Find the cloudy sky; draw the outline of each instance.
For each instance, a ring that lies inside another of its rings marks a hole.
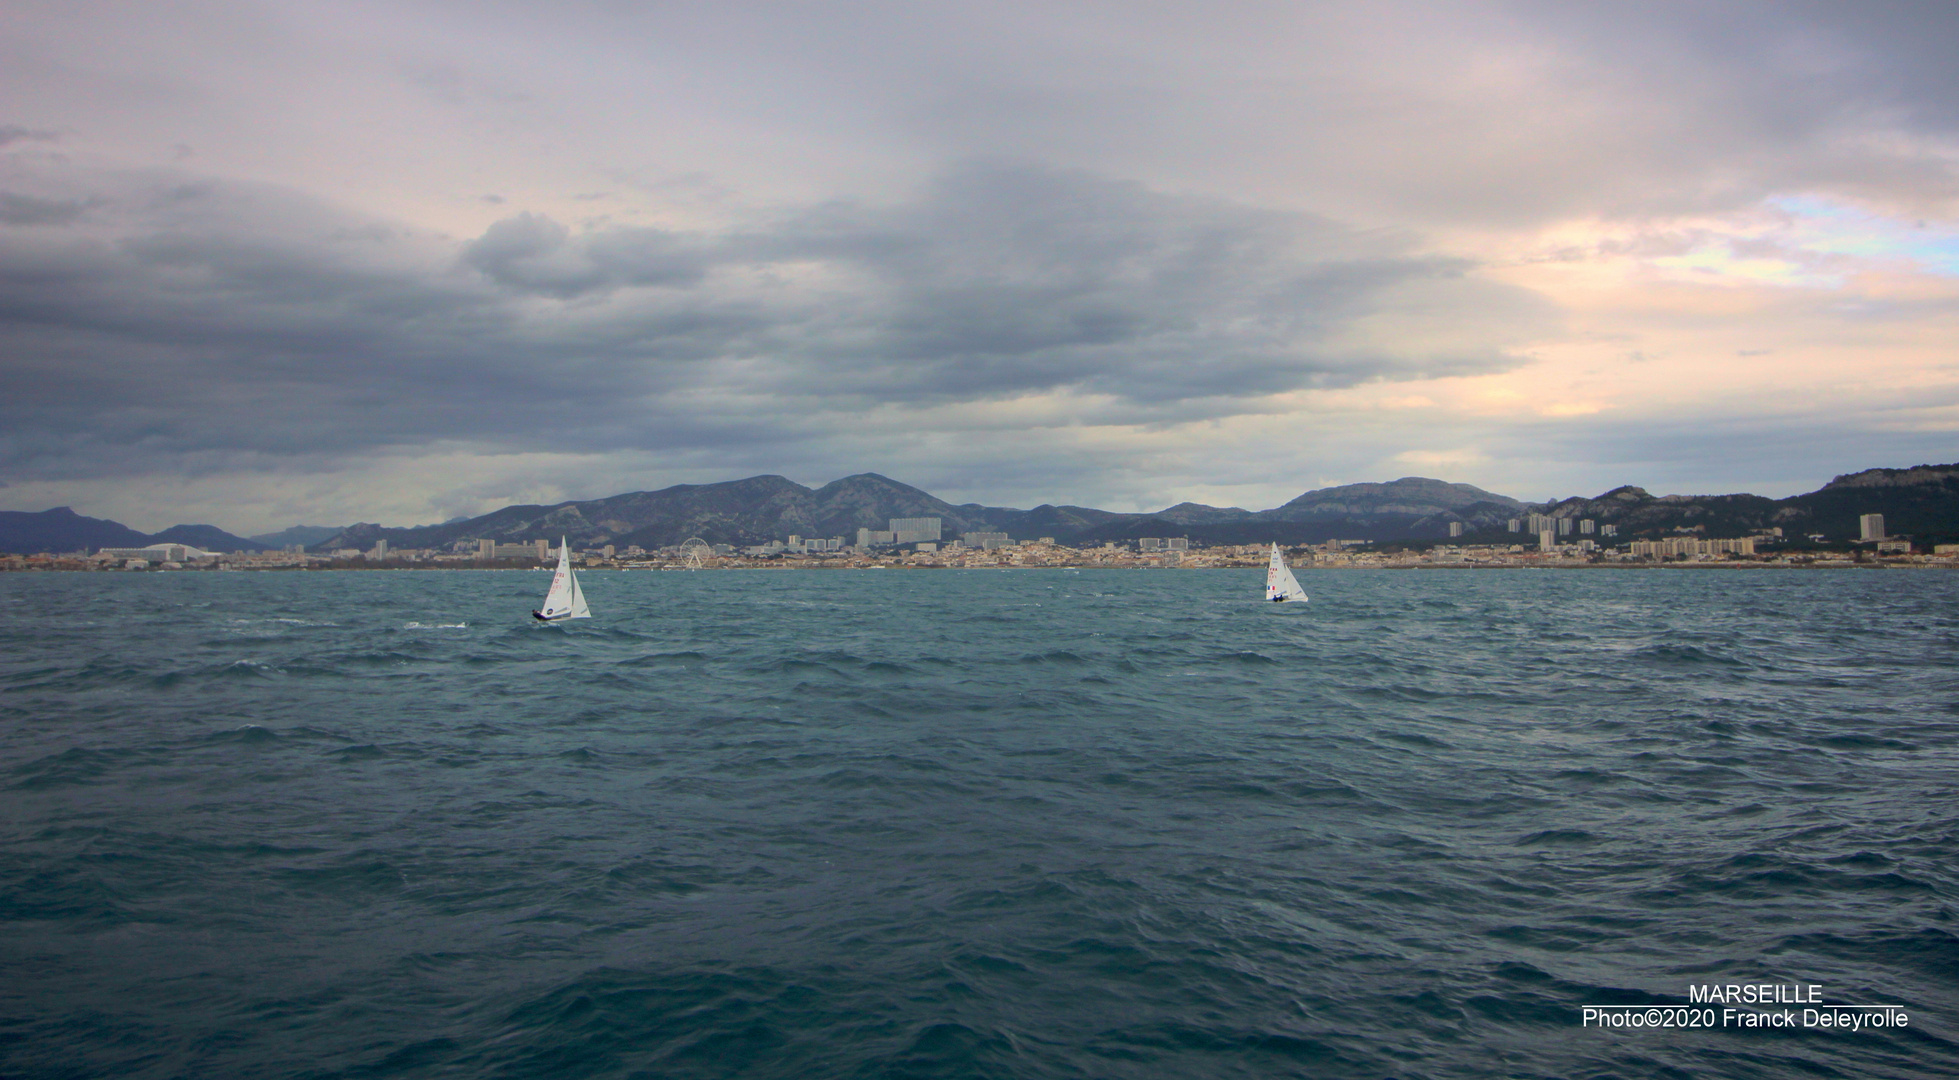
[[[774,472],[808,484],[875,470],[957,501],[1153,509],[1184,500],[1265,509],[1315,486],[1424,474],[1536,500],[1637,483],[1659,492],[1796,493],[1860,468],[1959,460],[1959,12],[1945,3],[1310,4],[796,3],[0,3],[0,509],[66,506],[149,530],[188,520],[254,533],[301,522],[415,524],[496,508]]]

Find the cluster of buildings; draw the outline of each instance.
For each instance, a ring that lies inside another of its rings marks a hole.
[[[1618,529],[1616,524],[1602,523],[1590,518],[1577,519],[1534,513],[1525,517],[1508,519],[1506,526],[1509,533],[1527,533],[1535,538],[1540,552],[1556,552],[1562,542],[1559,538],[1570,536],[1608,538],[1616,537]],[[1452,538],[1464,535],[1462,522],[1451,523],[1449,531]]]
[[[819,554],[849,550],[842,537],[824,538],[807,538],[792,533],[786,541],[774,541],[741,549],[743,554],[760,557],[782,554]],[[716,554],[732,554],[734,550],[727,545],[713,545]],[[730,549],[724,552],[722,548]]]
[[[841,568],[880,566],[926,568],[1081,567],[1133,568],[1177,566],[1192,567],[1264,565],[1267,549],[1264,545],[1194,550],[1186,538],[1158,539],[1135,544],[1113,543],[1081,548],[1060,544],[1052,537],[1016,541],[1003,533],[969,532],[949,540],[941,533],[939,540],[915,540],[906,545],[876,543],[822,552],[805,551],[800,559],[787,545],[772,544],[744,549],[739,555],[712,560],[708,565],[729,567],[806,566]]]
[[[826,554],[863,556],[894,548],[907,547],[914,553],[992,551],[1026,545],[1053,547],[1057,545],[1053,536],[1025,541],[1012,539],[1005,531],[967,531],[954,538],[946,538],[943,519],[937,517],[888,519],[889,529],[858,528],[854,544],[847,544],[842,537],[819,539],[790,535],[786,541],[774,541],[741,549],[741,555],[761,558],[789,554]],[[1140,553],[1190,551],[1189,538],[1160,538],[1146,537],[1135,542]]]
[[[790,535],[786,543],[776,541],[743,549],[743,554],[760,557],[782,554],[818,554],[861,555],[884,549],[910,546],[916,551],[935,552],[941,548],[991,550],[1018,544],[1004,532],[976,531],[962,533],[958,539],[946,539],[942,517],[917,517],[888,519],[888,529],[858,528],[854,544],[846,543],[843,537],[811,539]]]
[[[806,538],[799,535],[743,548],[691,539],[682,545],[649,551],[638,546],[603,545],[574,552],[573,559],[586,566],[640,569],[795,565],[957,567],[1044,566],[1097,567],[1197,567],[1263,565],[1270,547],[1264,544],[1194,547],[1186,537],[1150,537],[1079,548],[1060,544],[1052,537],[1016,541],[1003,531],[970,531],[948,540],[940,517],[891,518],[887,530],[858,529],[855,545],[840,537]],[[1489,565],[1583,565],[1671,560],[1708,562],[1738,560],[1830,565],[1848,560],[1839,554],[1775,551],[1783,530],[1769,528],[1747,537],[1712,540],[1691,533],[1603,548],[1598,541],[1616,536],[1616,525],[1533,513],[1510,521],[1508,532],[1533,535],[1534,541],[1502,545],[1441,545],[1419,552],[1379,552],[1363,541],[1343,540],[1289,548],[1296,565],[1355,566]],[[61,555],[0,556],[0,569],[263,569],[422,565],[479,566],[491,562],[550,563],[556,556],[548,539],[509,544],[486,538],[459,541],[446,550],[393,548],[385,538],[369,549],[347,548],[313,554],[295,546],[279,552],[222,554],[172,542]],[[1895,562],[1959,563],[1959,545],[1939,545],[1928,555],[1914,555],[1910,541],[1888,536],[1882,514],[1866,514],[1859,519],[1860,543]],[[1453,523],[1451,537],[1463,536],[1462,523]]]

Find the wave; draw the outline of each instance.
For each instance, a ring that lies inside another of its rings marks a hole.
[[[1305,623],[1263,618],[1248,573],[1080,572],[1067,598],[1034,575],[615,575],[592,623],[540,634],[526,620],[534,579],[490,574],[188,575],[135,588],[86,575],[0,575],[0,595],[43,589],[75,618],[0,627],[0,773],[9,819],[0,854],[0,918],[15,929],[21,985],[0,1025],[7,1075],[382,1075],[1568,1076],[1707,1073],[1944,1076],[1954,1055],[1936,1021],[1959,975],[1959,939],[1942,915],[1959,830],[1944,813],[1959,737],[1947,619],[1959,577],[1669,574],[1335,574]],[[1582,1004],[1663,1002],[1716,973],[1724,981],[1800,978],[1926,1012],[1898,1037],[1629,1040],[1577,1028]]]

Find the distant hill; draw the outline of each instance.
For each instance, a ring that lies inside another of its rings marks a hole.
[[[58,507],[37,513],[14,511],[0,512],[0,551],[19,554],[71,552],[83,549],[93,550],[103,547],[142,547],[150,542],[148,536],[113,521],[80,516],[68,507]]]
[[[875,474],[860,474],[812,490],[780,476],[766,475],[717,484],[685,485],[549,506],[516,505],[465,521],[407,529],[392,529],[370,524],[353,525],[323,543],[322,547],[368,547],[383,537],[398,548],[445,547],[462,540],[490,539],[511,542],[567,537],[575,543],[659,547],[698,537],[713,543],[754,544],[795,534],[813,537],[842,536],[853,542],[858,528],[884,529],[894,517],[940,517],[949,535],[998,527],[988,507],[955,507],[923,491]],[[1029,512],[1004,511],[1011,518]]]
[[[1417,477],[1408,477],[1385,483],[1360,483],[1310,491],[1275,509],[1257,515],[1272,520],[1306,520],[1314,517],[1379,515],[1392,516],[1429,516],[1439,511],[1461,511],[1486,505],[1497,506],[1513,511],[1526,505],[1516,499],[1492,493],[1470,485]]]
[[[267,548],[277,550],[291,545],[312,546],[328,539],[343,531],[343,526],[321,526],[297,525],[278,532],[250,536],[250,540]]]
[[[1959,464],[1919,465],[1908,469],[1873,469],[1837,477],[1817,491],[1785,500],[1777,524],[1798,526],[1801,531],[1848,536],[1857,535],[1859,514],[1883,513],[1888,532],[1929,542],[1935,538],[1951,541],[1959,538]]]
[[[157,534],[144,534],[113,521],[82,516],[65,506],[36,513],[11,511],[0,512],[0,552],[22,554],[71,552],[85,549],[92,552],[103,547],[139,547],[161,542],[184,543],[209,551],[223,552],[263,550],[263,545],[232,535],[211,525],[178,525]]]
[[[1778,500],[1751,494],[1654,496],[1640,487],[1621,486],[1592,499],[1572,498],[1534,509],[1557,517],[1588,518],[1619,525],[1619,540],[1690,533],[1710,537],[1737,537],[1768,528],[1781,528],[1790,539],[1818,533],[1836,541],[1858,537],[1860,515],[1882,513],[1888,533],[1928,543],[1959,539],[1959,465],[1923,465],[1905,469],[1874,469],[1837,477],[1819,490]]]
[[[1277,508],[1256,512],[1186,503],[1151,514],[1126,516],[1083,531],[1078,538],[1091,542],[1130,540],[1147,536],[1184,536],[1208,544],[1279,543],[1319,543],[1331,539],[1391,540],[1444,538],[1451,522],[1463,521],[1468,531],[1502,529],[1508,519],[1524,511],[1526,503],[1468,485],[1409,476],[1391,482],[1353,484],[1309,491]]]
[[[756,544],[793,536],[854,539],[858,528],[885,529],[892,518],[939,517],[949,540],[969,531],[1004,532],[1017,540],[1050,536],[1069,544],[1089,546],[1148,537],[1186,537],[1203,544],[1315,543],[1334,538],[1386,541],[1444,540],[1452,523],[1462,523],[1465,540],[1517,542],[1506,522],[1531,512],[1617,524],[1619,540],[1691,533],[1707,537],[1735,537],[1778,526],[1792,539],[1819,533],[1836,540],[1856,538],[1860,514],[1883,513],[1888,532],[1924,543],[1959,542],[1959,464],[1869,470],[1837,477],[1816,491],[1778,500],[1751,494],[1655,496],[1640,487],[1625,485],[1596,496],[1533,504],[1468,485],[1418,477],[1309,490],[1279,507],[1257,511],[1184,502],[1153,513],[1120,513],[1079,506],[1044,504],[1029,510],[947,502],[915,487],[869,472],[811,489],[775,474],[545,505],[512,505],[478,517],[404,529],[365,523],[339,528],[302,526],[246,539],[208,525],[180,525],[150,537],[111,521],[83,517],[64,507],[38,513],[0,512],[0,551],[27,553],[142,545],[166,539],[216,551],[257,550],[301,543],[312,549],[369,548],[382,538],[397,548],[441,548],[486,539],[507,543],[567,537],[576,545],[658,548],[697,536],[711,543]]]
[[[1282,506],[1253,516],[1259,521],[1335,525],[1341,536],[1384,540],[1398,536],[1446,536],[1450,522],[1462,522],[1470,532],[1501,526],[1524,509],[1525,503],[1469,485],[1417,477],[1408,477],[1389,482],[1355,484],[1307,492]]]
[[[261,551],[266,550],[268,546],[253,540],[237,536],[211,525],[192,525],[180,524],[151,535],[149,543],[165,542],[186,544],[207,551],[216,552]]]
[[[1467,485],[1415,477],[1308,492],[1284,506],[1261,512],[1183,503],[1155,513],[1119,513],[1084,507],[1044,504],[1029,510],[945,502],[922,490],[871,472],[810,489],[780,476],[766,475],[718,484],[690,485],[545,506],[511,506],[474,519],[400,530],[367,523],[347,528],[317,546],[370,548],[380,538],[399,548],[447,547],[465,540],[491,539],[508,543],[567,537],[576,544],[660,547],[697,536],[712,543],[755,544],[790,536],[854,538],[858,528],[885,529],[892,518],[939,517],[948,539],[972,531],[1004,532],[1019,540],[1050,536],[1067,543],[1092,544],[1151,536],[1187,536],[1207,543],[1312,542],[1332,537],[1390,539],[1412,536],[1446,536],[1449,521],[1467,521],[1475,528],[1498,527],[1524,503]]]

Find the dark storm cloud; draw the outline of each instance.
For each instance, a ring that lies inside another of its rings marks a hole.
[[[840,6],[537,4],[275,5],[218,0],[187,10],[71,2],[9,27],[0,130],[0,464],[19,492],[39,478],[103,476],[96,490],[163,491],[176,475],[376,469],[369,495],[417,483],[383,462],[471,459],[422,488],[547,492],[498,450],[623,451],[602,461],[687,462],[689,480],[752,471],[938,468],[1029,477],[1073,475],[1079,499],[1118,475],[1131,493],[1258,468],[1378,477],[1407,449],[1443,463],[1519,440],[1506,471],[1561,469],[1583,442],[1703,468],[1729,460],[1720,431],[1761,431],[1760,446],[1818,424],[1731,389],[1706,434],[1672,443],[1634,438],[1645,418],[1673,416],[1694,355],[1726,373],[1761,347],[1775,356],[1743,366],[1785,398],[1828,397],[1844,431],[1901,447],[1916,438],[1842,393],[1835,371],[1924,392],[1949,325],[1950,222],[1959,210],[1959,8],[1887,3],[1262,2],[1201,6],[904,3]],[[1727,286],[1796,281],[1815,331],[1799,349],[1775,302],[1750,314],[1687,284]],[[1286,391],[1509,368],[1527,348],[1539,357],[1520,378],[1376,394],[1277,396]],[[1539,409],[1568,443],[1527,438]],[[1950,414],[1924,414],[1911,431],[1950,432]]]
[[[105,180],[103,220],[68,229],[0,230],[0,336],[10,356],[5,372],[6,459],[13,466],[63,455],[79,433],[105,457],[134,450],[156,455],[214,449],[302,451],[341,441],[358,445],[400,425],[404,408],[390,397],[413,397],[417,413],[437,419],[476,392],[468,380],[438,399],[428,385],[466,340],[497,325],[493,306],[418,266],[410,241],[282,192],[207,183]]]
[[[787,228],[772,242],[780,258],[832,259],[876,283],[870,308],[859,310],[839,335],[817,344],[820,363],[798,373],[802,385],[820,379],[879,396],[910,399],[1020,393],[1069,386],[1141,402],[1267,393],[1309,385],[1338,385],[1452,362],[1447,357],[1395,359],[1325,347],[1328,339],[1409,281],[1458,276],[1461,263],[1379,253],[1382,246],[1302,215],[1255,210],[1213,200],[1172,196],[1083,174],[980,164],[953,171],[914,205],[884,212],[838,208]]]
[[[1498,341],[1431,354],[1352,337],[1356,321],[1394,309],[1405,289],[1443,290],[1451,303],[1532,310],[1514,295],[1463,277],[1465,263],[1399,254],[1392,243],[1306,217],[1157,192],[1084,174],[993,163],[953,169],[910,202],[886,208],[838,202],[711,234],[614,227],[576,232],[543,216],[520,212],[461,245],[334,211],[280,190],[156,176],[88,196],[102,208],[87,217],[28,200],[17,227],[0,231],[0,338],[9,350],[0,454],[10,469],[33,472],[59,457],[74,469],[195,452],[329,453],[448,440],[507,447],[603,450],[823,437],[811,417],[836,409],[1003,399],[1066,387],[1102,396],[1142,418],[1228,416],[1258,394],[1382,378],[1489,369],[1511,363]]]
[[[1175,196],[1079,173],[987,162],[952,169],[911,204],[886,209],[839,202],[780,219],[756,230],[693,239],[655,230],[601,229],[574,238],[558,223],[526,214],[500,222],[466,249],[464,260],[511,290],[561,297],[590,297],[639,285],[715,293],[706,275],[771,277],[765,316],[720,354],[779,363],[780,389],[814,395],[852,392],[876,400],[925,401],[1008,395],[1072,387],[1140,402],[1263,394],[1306,386],[1338,386],[1384,376],[1487,370],[1510,362],[1494,347],[1440,355],[1406,355],[1328,344],[1356,319],[1392,305],[1396,289],[1414,283],[1450,282],[1463,294],[1525,314],[1529,306],[1512,293],[1466,282],[1464,261],[1401,255],[1379,237],[1363,237],[1303,215],[1256,210],[1216,200]]]

